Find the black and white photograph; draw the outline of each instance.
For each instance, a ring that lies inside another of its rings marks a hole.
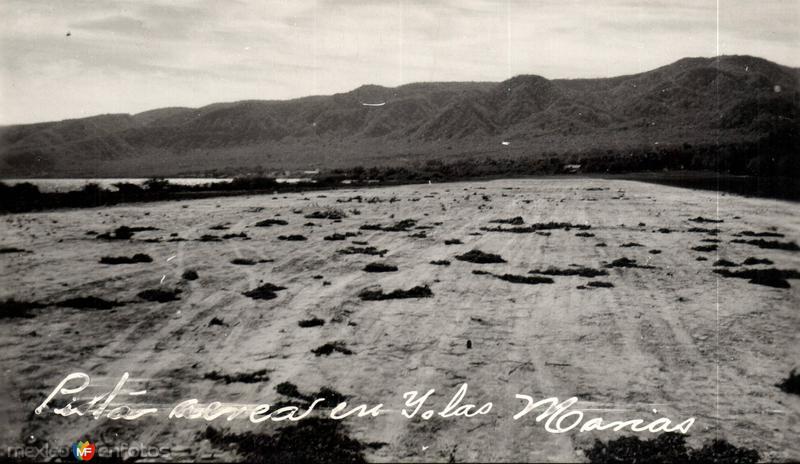
[[[800,0],[0,0],[0,460],[16,462],[382,463],[386,462],[751,463],[800,462]]]

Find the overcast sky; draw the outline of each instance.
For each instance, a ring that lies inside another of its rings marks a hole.
[[[800,0],[719,0],[719,12],[716,0],[615,0],[609,1],[523,0],[376,0],[258,1],[254,0],[184,1],[136,0],[0,0],[0,124],[43,121],[108,113],[132,113],[164,106],[200,106],[214,102],[248,99],[280,99],[345,91],[366,83],[394,86],[409,82],[466,80],[499,81],[518,74],[538,74],[549,78],[610,76],[645,71],[687,56],[713,56],[718,53],[757,55],[786,65],[800,66]]]

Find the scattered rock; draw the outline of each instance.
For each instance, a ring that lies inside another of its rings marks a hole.
[[[286,287],[275,285],[270,283],[266,283],[252,290],[243,293],[243,295],[253,299],[262,300],[269,300],[277,298],[277,294],[275,292],[287,289]]]

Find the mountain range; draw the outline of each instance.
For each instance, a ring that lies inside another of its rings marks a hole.
[[[750,56],[724,56],[716,58],[687,58],[647,72],[610,78],[549,80],[535,75],[520,75],[502,82],[462,82],[416,83],[390,88],[369,84],[345,93],[280,101],[254,100],[213,104],[199,108],[162,108],[135,114],[110,114],[61,121],[0,127],[0,177],[148,177],[152,176],[261,174],[295,170],[330,169],[360,166],[401,166],[407,163],[471,159],[556,157],[566,161],[601,152],[604,156],[629,156],[648,151],[689,147],[755,143],[777,135],[796,137],[800,126],[800,70]],[[778,154],[797,158],[798,153]]]

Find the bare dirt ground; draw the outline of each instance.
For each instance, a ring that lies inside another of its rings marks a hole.
[[[81,436],[108,445],[123,441],[155,444],[167,451],[160,459],[241,459],[235,451],[198,438],[208,423],[167,420],[166,414],[129,422],[33,414],[33,410],[68,372],[90,373],[95,387],[110,389],[125,371],[132,375],[131,389],[147,388],[147,395],[125,400],[168,408],[183,399],[268,403],[289,400],[275,386],[290,381],[305,395],[328,386],[356,403],[383,404],[394,413],[343,421],[349,435],[363,443],[378,443],[363,450],[367,460],[438,461],[581,461],[594,440],[621,437],[621,432],[549,434],[529,415],[515,422],[512,417],[524,404],[513,397],[518,392],[538,398],[578,396],[587,415],[614,419],[667,417],[676,421],[697,417],[688,440],[694,447],[716,437],[759,451],[765,460],[800,460],[800,398],[776,387],[800,361],[800,281],[789,279],[776,287],[715,274],[713,269],[800,269],[800,252],[742,243],[757,239],[787,243],[800,241],[800,220],[796,204],[625,181],[563,180],[510,180],[199,200],[3,216],[0,247],[17,249],[0,254],[0,299],[42,303],[25,317],[0,317],[0,443],[5,449],[26,444],[68,446]],[[410,420],[398,415],[404,391],[436,389],[430,404],[442,408],[463,382],[469,383],[468,402],[494,402],[492,413],[474,418]],[[609,272],[596,277],[554,275],[553,282],[532,285],[495,278],[504,274],[530,277],[529,270],[568,269],[572,264]],[[362,301],[361,291],[379,288],[385,293],[428,285],[432,297]],[[60,307],[52,304],[89,295],[123,304],[109,310]],[[216,420],[213,427],[236,431],[273,432],[280,424]],[[518,234],[481,229],[524,227],[553,221],[590,228],[561,227]],[[500,255],[506,262],[482,264],[454,259],[473,249]],[[146,289],[181,290],[172,302],[147,301],[138,294]],[[120,240],[97,238],[119,226],[152,227]],[[270,299],[254,299],[243,294],[267,282],[283,287]],[[121,264],[100,264],[102,257],[132,257],[141,252],[153,260]],[[385,256],[338,253],[349,247],[374,247]],[[397,266],[395,272],[364,272],[364,266],[376,262]],[[333,209],[346,213],[340,220],[304,216]],[[319,356],[311,351],[335,341],[342,350]],[[642,267],[603,267],[624,256]],[[749,257],[771,260],[774,264],[741,265]],[[258,382],[235,376],[265,370]],[[269,218],[288,222],[264,227],[254,225]],[[349,232],[358,234],[332,241],[322,237]],[[519,216],[523,224],[490,223]],[[316,318],[324,324],[303,327],[297,323]],[[614,287],[589,287],[592,281],[610,282]],[[181,277],[189,269],[197,272],[196,281]],[[713,266],[721,258],[738,266]]]

